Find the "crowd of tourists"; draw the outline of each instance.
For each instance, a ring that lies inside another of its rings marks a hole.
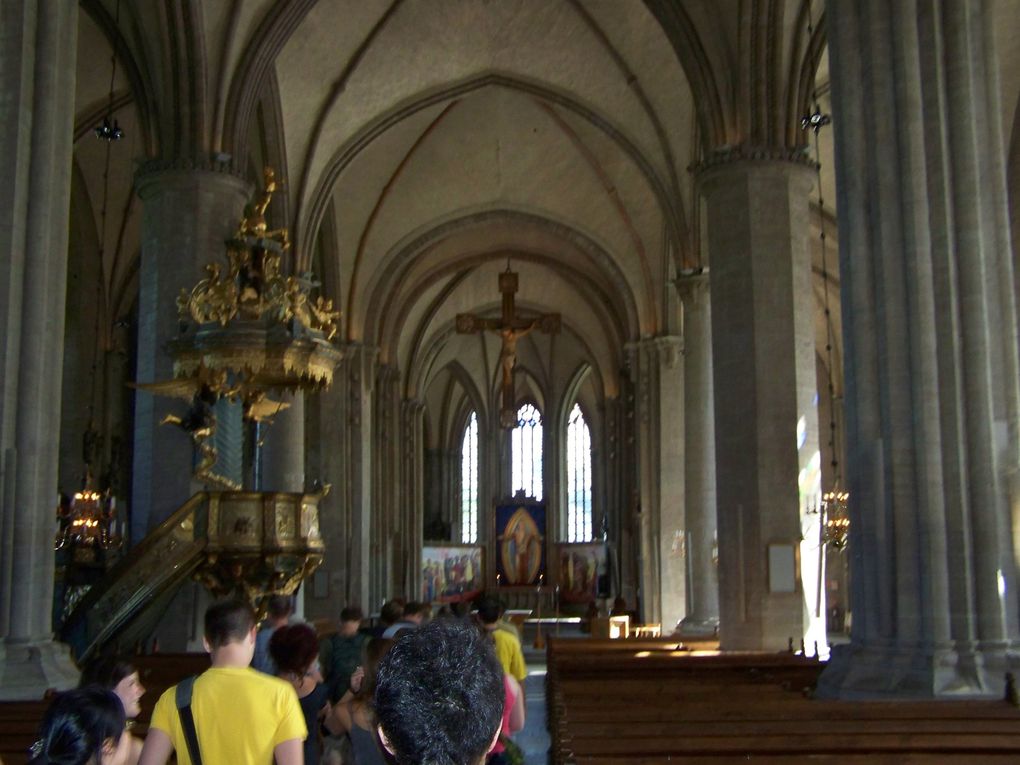
[[[215,603],[205,612],[204,645],[210,656],[211,668],[165,691],[155,705],[144,742],[129,731],[145,690],[134,665],[118,657],[103,657],[84,668],[80,688],[57,695],[44,715],[39,738],[30,751],[32,765],[163,765],[174,755],[179,765],[238,763],[293,765],[361,765],[404,764],[497,765],[520,762],[520,752],[510,737],[525,726],[524,682],[527,672],[517,628],[503,620],[503,609],[496,598],[482,596],[473,614],[462,604],[444,608],[433,618],[430,605],[396,598],[386,602],[371,625],[357,606],[343,608],[336,628],[320,636],[312,625],[294,620],[291,599],[274,595],[266,605],[266,618],[259,629],[253,607],[243,599]]]

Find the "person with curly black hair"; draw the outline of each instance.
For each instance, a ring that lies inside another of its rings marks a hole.
[[[393,761],[401,765],[478,765],[492,749],[500,734],[504,705],[503,672],[491,645],[469,621],[446,619],[436,620],[398,639],[379,665],[374,703],[380,741]]]
[[[129,736],[125,736],[125,716],[123,704],[113,692],[95,685],[59,693],[45,713],[41,725],[39,738],[29,750],[29,765],[125,765],[129,752]]]

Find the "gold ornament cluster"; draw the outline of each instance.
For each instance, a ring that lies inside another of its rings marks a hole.
[[[332,299],[319,296],[312,300],[309,295],[309,286],[294,276],[283,276],[281,267],[282,255],[290,246],[287,229],[268,230],[265,213],[273,194],[278,188],[273,169],[265,168],[265,189],[246,206],[244,215],[234,235],[227,243],[227,273],[220,263],[211,263],[205,266],[206,276],[189,291],[183,289],[177,300],[180,319],[190,318],[198,324],[218,323],[224,327],[235,319],[258,321],[268,319],[284,324],[296,321],[308,330],[321,333],[330,342],[336,336],[340,312],[336,310]]]

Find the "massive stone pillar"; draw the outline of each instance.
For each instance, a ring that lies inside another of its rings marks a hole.
[[[684,508],[684,398],[682,340],[674,336],[662,336],[640,341],[630,347],[630,364],[635,383],[636,434],[640,499],[640,562],[642,619],[648,622],[661,622],[664,630],[670,631],[686,613],[687,570],[681,547],[674,547],[675,540],[682,540],[685,529]]]
[[[402,532],[403,519],[400,504],[402,481],[400,470],[402,466],[401,452],[399,445],[402,423],[400,408],[399,386],[400,376],[398,368],[390,364],[379,365],[376,373],[374,422],[372,526],[373,550],[373,580],[378,598],[384,599],[397,594],[411,598],[415,595],[404,590],[404,536]]]
[[[377,368],[378,348],[359,344],[347,345],[345,359],[340,368],[346,376],[347,406],[346,438],[349,458],[344,481],[350,510],[348,582],[347,586],[349,602],[360,605],[368,612],[376,611],[386,596],[372,577],[373,538],[372,531],[373,503],[373,409],[372,400]]]
[[[627,547],[626,540],[626,524],[630,506],[630,492],[626,478],[631,474],[628,469],[627,458],[632,451],[631,445],[626,443],[624,423],[626,419],[625,407],[620,396],[606,398],[602,404],[601,419],[603,449],[593,451],[593,457],[597,459],[602,470],[595,469],[594,475],[600,494],[604,497],[603,512],[593,518],[593,531],[600,529],[604,517],[608,525],[610,545],[612,558],[609,562],[611,569],[611,597],[623,599],[627,605],[634,605],[635,585],[629,576],[624,577],[628,570],[624,565]]]
[[[5,138],[1,149],[5,178],[0,191],[0,330],[2,353],[0,360],[0,638],[0,698],[38,698],[47,687],[67,688],[78,680],[64,648],[52,642],[53,550],[60,416],[77,31],[77,4],[51,0],[24,2],[5,2],[0,37],[0,119]]]
[[[346,365],[342,362],[335,371],[333,386],[309,399],[306,406],[309,416],[306,422],[306,478],[309,483],[330,484],[330,491],[320,502],[320,531],[325,547],[323,563],[307,584],[304,605],[306,619],[337,619],[342,608],[355,602],[350,601],[348,564],[350,557],[351,510],[347,488],[347,473],[350,445],[346,437],[346,407],[348,400]],[[358,600],[357,605],[369,605]]]
[[[418,599],[422,591],[421,570],[421,550],[423,538],[424,512],[424,403],[416,399],[404,399],[401,403],[402,433],[401,441],[402,487],[398,509],[401,516],[401,536],[404,554],[402,558],[404,590],[410,598]]]
[[[836,652],[820,683],[822,692],[841,696],[1002,694],[1003,672],[1015,665],[1018,640],[1016,556],[1012,542],[1017,512],[1018,421],[1017,320],[1009,240],[992,3],[981,0],[882,3],[882,12],[854,0],[829,0],[829,17],[844,326],[851,573],[853,619],[851,644]]]
[[[715,448],[712,385],[711,311],[710,307],[708,273],[701,273],[677,278],[677,288],[682,302],[684,358],[685,486],[685,535],[683,540],[688,572],[688,611],[679,626],[682,634],[696,636],[713,635],[719,628],[719,602],[715,473]]]
[[[177,298],[183,288],[190,290],[204,275],[204,266],[212,261],[223,263],[226,239],[234,232],[251,188],[240,177],[207,169],[194,169],[188,162],[154,162],[143,168],[135,184],[143,204],[141,263],[139,279],[139,304],[137,382],[145,383],[173,378],[172,359],[165,349],[166,342],[178,334]],[[139,391],[136,397],[133,495],[131,509],[131,539],[135,544],[170,515],[200,487],[192,482],[193,452],[190,438],[179,429],[158,424],[167,412],[184,413],[186,404]]]
[[[739,150],[714,154],[698,171],[705,206],[710,278],[717,501],[719,542],[720,638],[723,649],[780,650],[804,637],[808,646],[824,642],[824,620],[814,616],[819,582],[817,517],[809,513],[817,500],[819,466],[811,268],[808,245],[809,197],[814,172],[798,153],[763,149],[752,153]]]
[[[262,456],[262,479],[260,491],[303,492],[305,488],[305,392],[292,392],[275,392],[271,397],[290,405],[275,415],[265,432]]]

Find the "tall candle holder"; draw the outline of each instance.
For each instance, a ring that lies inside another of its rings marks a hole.
[[[539,582],[536,588],[537,600],[536,638],[533,645],[536,650],[545,650],[545,642],[542,630],[542,588],[545,575],[539,574]]]

